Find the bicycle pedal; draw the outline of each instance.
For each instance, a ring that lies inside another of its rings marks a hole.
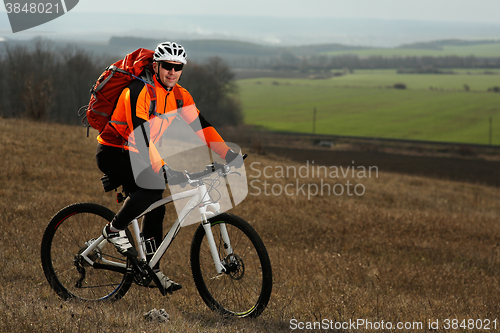
[[[160,280],[156,274],[153,270],[149,265],[145,265],[145,269],[149,275],[149,278],[151,278],[151,281],[148,285],[149,288],[151,285],[151,283],[154,283],[158,288],[162,296],[166,296],[168,294],[172,294],[172,291],[169,291],[165,289]]]

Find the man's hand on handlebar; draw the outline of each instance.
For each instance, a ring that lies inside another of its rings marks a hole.
[[[171,169],[166,165],[165,164],[162,168],[163,170],[163,174],[166,182],[171,185],[177,185],[188,182],[187,181],[187,179],[184,173],[180,171],[178,171]]]
[[[226,154],[225,159],[226,162],[229,166],[237,168],[241,168],[243,165],[243,156],[237,153],[230,149]]]
[[[204,171],[184,174],[183,172],[177,171],[170,168],[165,164],[162,168],[164,177],[166,182],[170,185],[181,185],[182,188],[189,182],[202,178],[210,174],[222,169],[224,173],[228,173],[231,167],[240,168],[243,166],[243,161],[247,156],[247,154],[241,155],[231,150],[229,150],[226,157],[227,166],[214,162],[206,167]]]

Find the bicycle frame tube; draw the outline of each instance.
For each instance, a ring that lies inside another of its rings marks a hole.
[[[154,267],[166,251],[179,231],[183,221],[186,217],[200,202],[200,188],[190,190],[170,196],[159,201],[151,205],[145,212],[140,215],[141,216],[150,211],[162,205],[169,203],[173,201],[182,199],[192,197],[185,206],[179,214],[177,219],[171,228],[154,254],[149,263],[149,267]]]
[[[142,213],[138,216],[135,218],[137,219],[141,218],[143,216],[147,213],[163,205],[165,205],[177,200],[185,199],[186,198],[195,196],[199,192],[198,189],[194,189],[186,191],[180,193],[174,194],[170,196],[157,201],[150,206]]]
[[[96,268],[101,268],[95,266],[95,262],[92,261],[88,256],[92,251],[98,247],[102,249],[106,243],[108,243],[106,239],[102,235],[94,241],[90,246],[81,253],[81,255],[84,259],[86,261],[92,266]],[[113,261],[108,260],[104,258],[101,258],[102,261],[104,265],[107,265],[120,267],[125,269],[127,268],[126,264],[120,263]]]
[[[137,218],[133,220],[132,221],[132,231],[138,244],[137,249],[138,253],[138,257],[141,259],[146,260],[146,257],[144,249],[144,240],[142,236],[141,235],[141,230],[140,230]]]
[[[220,204],[211,202],[207,190],[206,185],[202,184],[197,188],[173,195],[162,199],[154,203],[140,215],[132,221],[132,231],[138,243],[139,258],[145,259],[144,242],[142,239],[138,221],[139,218],[156,208],[174,201],[191,197],[191,198],[179,214],[177,219],[167,234],[149,262],[149,267],[154,267],[166,251],[181,228],[184,221],[189,213],[198,206],[198,210],[200,214],[216,269],[218,273],[223,273],[225,269],[220,260],[219,254],[213,236],[210,223],[208,221],[208,216],[220,213]],[[96,268],[107,268],[103,266],[114,266],[126,269],[126,264],[115,262],[101,258],[104,265],[94,263],[88,256],[96,247],[103,248],[107,242],[102,235],[97,239],[86,249],[80,255],[91,265]],[[232,250],[225,224],[221,223],[220,225],[222,237],[224,242],[227,246],[226,251],[228,255],[232,253]]]
[[[92,251],[98,247],[101,249],[108,243],[102,235],[94,241],[90,246],[81,253],[81,256],[91,265],[96,268],[94,264],[95,264],[88,256]],[[140,232],[138,222],[136,218],[132,222],[132,231],[135,237],[138,241],[139,247],[138,245],[139,258],[145,259],[145,254],[143,248],[143,244],[142,240],[140,236]],[[124,264],[108,260],[104,258],[101,258],[103,264],[108,265],[121,267],[126,269],[126,265]]]
[[[138,243],[139,258],[145,259],[145,256],[142,239],[140,235],[140,229],[138,223],[138,219],[150,211],[162,205],[165,205],[176,200],[192,197],[176,221],[151,260],[150,265],[152,267],[157,263],[168,247],[177,233],[178,233],[179,227],[182,221],[187,215],[199,202],[199,189],[194,189],[187,191],[164,198],[154,203],[134,220],[132,222],[132,229],[135,237]],[[80,254],[90,265],[96,268],[101,268],[95,266],[95,262],[89,258],[89,254],[98,247],[101,249],[108,243],[102,235]],[[126,268],[126,264],[101,258],[103,264],[116,267]]]
[[[192,197],[179,214],[178,218],[156,251],[149,263],[150,267],[154,267],[166,251],[182,226],[182,224],[189,213],[198,206],[204,227],[208,224],[208,231],[205,229],[216,268],[218,273],[226,271],[220,261],[219,255],[210,228],[210,224],[207,220],[207,215],[214,214],[220,212],[220,205],[217,203],[212,203],[210,200],[210,196],[208,195],[206,185],[201,185],[196,189],[180,193],[164,199],[172,198],[174,200],[186,198],[192,195]],[[157,207],[155,202],[149,209],[153,209]],[[207,211],[208,207],[216,211],[214,212]]]

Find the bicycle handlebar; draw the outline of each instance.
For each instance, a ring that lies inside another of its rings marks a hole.
[[[225,164],[221,164],[217,162],[213,162],[213,163],[206,166],[205,170],[204,170],[200,172],[196,172],[190,173],[186,171],[185,173],[188,179],[190,180],[199,179],[204,177],[219,170],[223,169],[224,173],[228,173],[230,168],[229,165]],[[245,155],[242,155],[243,160],[249,155],[247,154],[243,154]]]
[[[205,176],[221,169],[225,166],[224,165],[216,162],[214,162],[211,164],[206,166],[205,170],[204,170],[200,172],[194,172],[192,173],[186,172],[186,176],[190,179],[196,179],[201,178]]]

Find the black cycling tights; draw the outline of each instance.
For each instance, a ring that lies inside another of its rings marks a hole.
[[[135,181],[130,160],[130,154],[137,154],[120,148],[98,144],[96,155],[97,164],[100,170],[107,175],[113,182],[117,182],[123,185],[125,193],[129,194],[123,205],[113,219],[112,223],[115,228],[120,229],[125,229],[132,220],[146,209],[153,203],[161,199],[164,189],[157,190],[145,189],[138,186]],[[143,223],[143,231],[144,239],[154,238],[157,246],[160,244],[163,238],[163,220],[165,213],[165,207],[161,206],[145,215]]]

